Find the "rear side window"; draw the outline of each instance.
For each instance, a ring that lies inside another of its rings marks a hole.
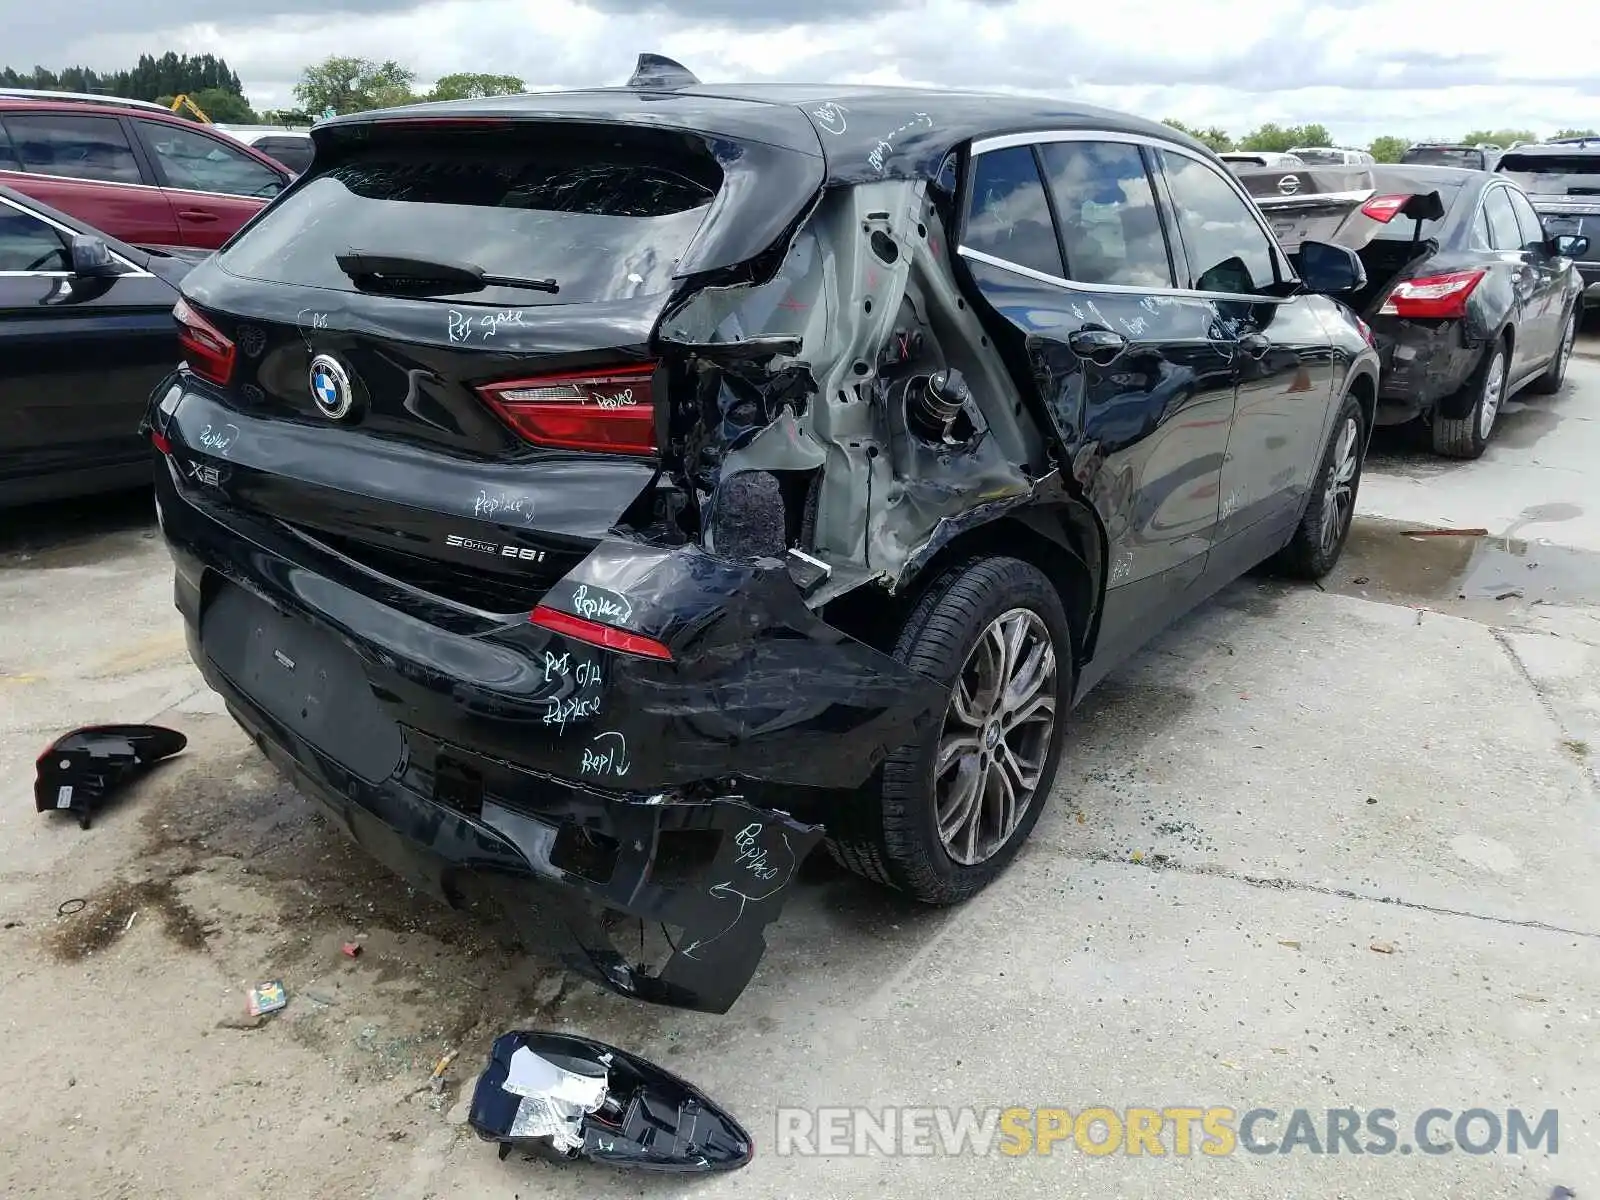
[[[1494,187],[1485,194],[1484,207],[1490,225],[1491,243],[1494,249],[1502,251],[1517,251],[1522,249],[1523,239],[1508,193],[1503,187]]]
[[[137,184],[143,182],[139,167],[120,120],[114,117],[86,116],[64,113],[13,113],[6,116],[6,127],[16,153],[25,171],[84,179]]]
[[[0,273],[65,271],[71,265],[62,238],[55,229],[32,215],[0,203]]]
[[[1192,276],[1191,286],[1197,290],[1247,295],[1260,293],[1277,281],[1273,246],[1250,207],[1220,173],[1200,161],[1175,152],[1159,151],[1166,173]]]
[[[0,170],[22,171],[21,163],[12,146],[8,135],[2,122],[0,122]]]
[[[140,120],[137,124],[147,149],[156,160],[168,187],[258,198],[268,198],[282,189],[283,181],[278,174],[237,148],[226,144],[220,139],[169,124]]]
[[[1048,203],[1031,147],[1022,146],[992,151],[979,155],[974,162],[972,192],[963,244],[970,249],[1059,278],[1065,277]]]
[[[218,258],[219,265],[238,276],[349,292],[358,290],[335,260],[350,250],[477,266],[494,275],[556,279],[558,294],[494,286],[464,295],[472,303],[520,306],[596,302],[670,291],[675,264],[698,231],[721,184],[721,172],[700,141],[648,131],[560,131],[531,123],[508,130],[452,131],[448,138],[409,131],[387,131],[384,141],[346,148],[270,210]]]
[[[1085,283],[1170,289],[1174,284],[1166,241],[1151,182],[1138,147],[1121,142],[1062,142],[1043,144],[1040,148],[1066,251],[1067,278]]]
[[[267,137],[257,140],[254,144],[257,149],[271,157],[296,173],[303,172],[311,163],[314,153],[313,143],[307,138],[277,137]]]

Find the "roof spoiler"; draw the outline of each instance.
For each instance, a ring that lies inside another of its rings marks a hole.
[[[699,85],[701,81],[683,65],[668,57],[651,53],[641,53],[638,57],[634,73],[625,86],[631,89],[652,90],[666,90]]]

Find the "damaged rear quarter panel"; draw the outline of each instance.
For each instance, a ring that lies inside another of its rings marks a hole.
[[[657,337],[664,350],[773,338],[790,338],[793,352],[737,362],[697,360],[695,401],[674,406],[673,423],[687,445],[681,483],[700,498],[704,544],[712,553],[781,555],[794,543],[831,566],[834,579],[812,602],[873,578],[894,586],[930,546],[953,532],[941,526],[982,507],[997,513],[1032,497],[1046,458],[1043,440],[1024,410],[1018,391],[950,274],[945,224],[924,182],[893,180],[828,189],[799,229],[772,279],[748,285],[702,288],[665,317]],[[952,435],[934,438],[908,420],[932,375],[950,367],[959,371],[970,391]],[[797,500],[773,483],[751,481],[775,473],[797,473],[805,483]]]

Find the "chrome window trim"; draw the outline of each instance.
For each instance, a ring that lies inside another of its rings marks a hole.
[[[1047,130],[993,136],[974,140],[971,147],[972,157],[998,150],[1062,142],[1114,142],[1153,148],[1180,154],[1208,168],[1240,198],[1270,246],[1278,256],[1285,274],[1284,282],[1298,282],[1298,278],[1256,202],[1230,172],[1220,169],[1202,153],[1156,137],[1114,130],[1077,129],[1073,130]],[[969,248],[963,244],[957,246],[957,253],[998,268],[1010,271],[1075,292],[1108,292],[1145,295],[1154,294],[1248,302],[1254,304],[1282,304],[1294,298],[1206,291],[1184,288],[1092,284],[1060,279]]]
[[[72,176],[26,170],[16,171],[0,168],[0,183],[5,182],[3,177],[12,176],[23,178],[46,179],[77,183],[86,183],[102,186],[151,190],[176,196],[190,195],[259,202],[263,206],[275,197],[244,196],[239,194],[214,192],[197,189],[169,187],[153,184],[101,179],[85,176]],[[282,188],[286,189],[289,185],[285,183]],[[257,164],[266,169],[265,164]]]
[[[78,231],[7,197],[0,195],[0,205],[33,218],[63,234],[69,239],[78,235]],[[0,271],[0,277],[13,278],[76,278],[72,271],[39,271],[35,272],[19,271]],[[152,277],[153,273],[127,259],[108,245],[107,249],[113,259],[128,269],[117,277]]]

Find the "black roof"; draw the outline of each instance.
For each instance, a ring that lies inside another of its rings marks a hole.
[[[1076,102],[1007,94],[876,86],[776,84],[694,85],[667,88],[613,87],[429,103],[332,118],[315,126],[314,136],[372,122],[499,118],[640,124],[766,144],[823,158],[829,183],[853,183],[896,178],[934,178],[951,148],[974,138],[1047,129],[1097,129],[1157,137],[1210,154],[1201,144],[1169,126],[1131,115]]]

